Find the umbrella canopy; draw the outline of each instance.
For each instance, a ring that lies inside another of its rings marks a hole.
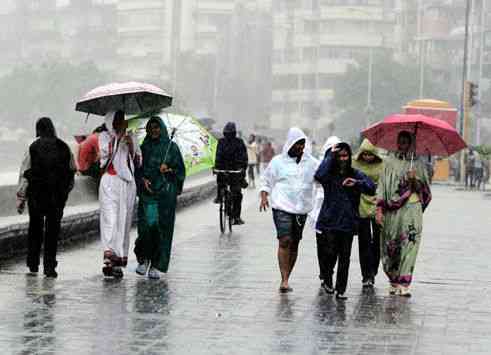
[[[193,175],[199,172],[210,169],[214,166],[217,143],[216,138],[209,132],[193,117],[174,114],[163,113],[157,116],[161,117],[168,130],[174,142],[178,145],[185,162],[187,176]],[[128,129],[135,132],[141,145],[146,134],[146,125],[149,119],[148,117],[144,118],[139,117],[128,120]]]
[[[172,102],[172,97],[158,87],[151,84],[135,82],[129,82],[125,83],[114,83],[98,87],[90,91],[79,100],[76,105],[76,111],[79,111],[102,116],[111,111],[121,110],[128,114],[143,114],[143,113],[159,111],[164,108],[171,106]]]
[[[364,130],[362,133],[372,144],[390,151],[394,151],[398,150],[397,143],[398,134],[402,131],[407,131],[415,135],[416,147],[416,154],[423,155],[427,154],[441,156],[449,156],[465,148],[467,145],[455,129],[446,122],[441,120],[426,116],[417,114],[394,114],[375,124]]]

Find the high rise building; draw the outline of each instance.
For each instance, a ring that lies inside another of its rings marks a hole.
[[[333,80],[346,71],[348,65],[358,63],[360,59],[365,59],[379,51],[395,52],[396,48],[397,23],[395,11],[396,2],[388,0],[273,0],[274,47],[273,58],[273,85],[271,129],[284,129],[294,125],[306,128],[317,138],[322,138],[331,133],[333,114],[330,102],[334,91]]]

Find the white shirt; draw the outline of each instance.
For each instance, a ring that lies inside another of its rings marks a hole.
[[[295,214],[307,214],[313,209],[314,176],[320,163],[310,153],[307,138],[303,132],[297,128],[291,128],[288,134],[288,138],[283,150],[283,153],[274,157],[262,175],[260,191],[266,192],[270,195],[272,208]],[[306,139],[306,148],[301,160],[297,165],[296,158],[291,158],[288,154],[289,149],[297,142],[302,139]]]

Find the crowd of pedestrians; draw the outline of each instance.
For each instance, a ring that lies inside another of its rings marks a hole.
[[[236,124],[228,122],[217,147],[215,166],[217,170],[239,171],[238,175],[217,175],[217,201],[228,184],[232,195],[232,215],[234,225],[244,224],[242,217],[242,190],[248,186],[255,187],[256,174],[260,172],[260,210],[265,211],[271,207],[278,243],[277,255],[281,279],[279,288],[280,292],[291,292],[290,280],[297,258],[306,222],[315,229],[321,289],[341,300],[346,298],[353,238],[358,235],[358,248],[363,287],[373,287],[381,261],[390,284],[390,294],[408,296],[422,235],[423,213],[431,200],[430,183],[425,162],[414,156],[415,138],[411,133],[402,130],[397,139],[398,151],[383,155],[367,140],[363,141],[357,153],[353,153],[350,145],[337,137],[329,137],[318,158],[313,155],[311,142],[302,130],[294,127],[290,129],[281,153],[276,155],[270,141],[261,145],[253,134],[246,143],[238,135]],[[134,249],[138,264],[136,273],[157,279],[168,270],[171,255],[177,196],[182,193],[186,170],[179,147],[172,140],[162,119],[156,116],[148,120],[145,137],[140,147],[134,134],[128,132],[124,111],[108,112],[103,126],[98,127],[80,147],[79,156],[85,157],[78,171],[99,178],[100,230],[103,252],[102,272],[107,277],[121,278],[128,259],[131,229],[137,197],[137,236]],[[44,242],[44,274],[49,277],[56,277],[56,249],[64,207],[73,184],[76,164],[68,146],[56,136],[54,126],[49,118],[40,118],[36,125],[36,140],[29,148],[21,167],[16,207],[21,214],[27,203],[30,218],[27,265],[32,273],[38,273],[41,246]]]

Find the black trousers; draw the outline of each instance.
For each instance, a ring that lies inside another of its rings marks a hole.
[[[28,204],[29,218],[30,216],[28,231],[28,244],[27,267],[38,267],[40,263],[40,253],[42,244],[44,243],[44,254],[43,263],[44,269],[55,269],[57,265],[56,255],[57,253],[57,247],[61,226],[61,222],[63,215],[63,208],[53,208],[48,210],[48,212],[43,212],[31,204]]]
[[[352,243],[354,235],[341,232],[324,232],[321,234],[317,234],[317,248],[320,273],[320,279],[327,283],[332,285],[332,276],[334,272],[334,268],[337,261],[337,272],[335,289],[339,293],[344,293],[346,290],[348,279]]]
[[[358,241],[360,266],[363,280],[374,278],[377,274],[380,261],[380,228],[375,219],[367,218],[365,219],[361,219],[359,225]]]

